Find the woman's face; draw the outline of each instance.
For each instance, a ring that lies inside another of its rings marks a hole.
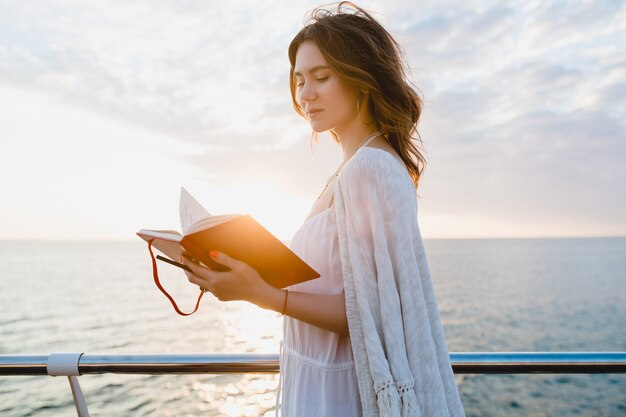
[[[298,47],[294,72],[296,87],[296,99],[305,112],[313,130],[319,132],[330,130],[341,131],[343,127],[353,122],[357,116],[356,109],[357,96],[355,91],[344,83],[329,66],[315,42],[311,41],[305,41]]]

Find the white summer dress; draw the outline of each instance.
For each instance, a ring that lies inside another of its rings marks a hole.
[[[280,351],[280,373],[276,404],[276,416],[291,417],[362,417],[362,411],[354,360],[349,336],[332,332],[285,315],[283,319],[283,338]],[[293,237],[290,247],[296,254],[320,273],[320,278],[289,286],[289,290],[322,294],[343,294],[343,278],[338,243],[338,232],[335,219],[335,209],[334,205],[307,219]],[[282,404],[279,415],[279,402],[282,396]]]

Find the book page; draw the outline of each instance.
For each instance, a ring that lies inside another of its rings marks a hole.
[[[192,225],[207,218],[211,217],[211,214],[183,187],[181,187],[180,201],[179,212],[180,216],[181,230],[184,236],[189,231]]]
[[[186,235],[192,234],[199,231],[204,230],[217,225],[224,223],[229,220],[238,217],[242,214],[229,214],[227,215],[221,215],[211,216],[210,218],[206,218],[198,222],[191,225],[185,234]]]

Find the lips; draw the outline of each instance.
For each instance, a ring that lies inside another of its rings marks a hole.
[[[322,111],[322,109],[312,109],[307,111],[307,115],[310,117]]]

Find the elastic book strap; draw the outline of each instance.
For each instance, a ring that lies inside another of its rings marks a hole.
[[[152,239],[148,241],[148,248],[151,256],[153,272],[153,275],[155,283],[162,293],[169,299],[173,306],[176,312],[180,315],[185,316],[189,316],[197,311],[201,300],[205,292],[200,291],[195,307],[193,311],[189,313],[185,313],[180,310],[172,296],[164,289],[159,280],[156,260],[152,250]]]

